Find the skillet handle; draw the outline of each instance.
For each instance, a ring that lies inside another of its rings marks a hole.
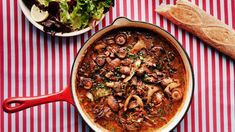
[[[59,92],[46,95],[41,96],[29,97],[16,97],[8,98],[3,101],[3,110],[8,113],[11,113],[20,111],[28,108],[34,106],[47,103],[58,101],[65,101],[73,105],[75,105],[73,100],[72,93],[70,89],[71,88],[67,86],[67,87]],[[12,104],[15,104],[13,107]]]
[[[119,26],[126,25],[126,26],[131,24],[132,21],[130,19],[123,17],[117,17],[119,18],[115,19],[112,25]]]

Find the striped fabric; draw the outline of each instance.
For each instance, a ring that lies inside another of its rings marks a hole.
[[[0,99],[2,104],[3,99],[10,97],[21,96],[35,96],[58,92],[69,83],[71,67],[75,56],[77,52],[87,39],[93,34],[104,27],[112,23],[115,18],[119,16],[125,16],[133,20],[139,20],[149,22],[157,25],[163,28],[172,34],[180,41],[190,57],[193,66],[195,77],[195,93],[189,110],[184,118],[174,131],[217,132],[223,131],[228,132],[235,131],[235,75],[235,61],[218,52],[214,49],[206,45],[200,40],[191,34],[179,28],[154,12],[154,9],[158,7],[162,2],[174,4],[176,0],[116,0],[115,7],[110,10],[106,15],[105,19],[94,29],[80,36],[68,38],[63,38],[53,37],[38,30],[26,19],[19,8],[17,0],[1,0],[0,3]],[[58,102],[38,106],[13,114],[8,114],[2,111],[2,107],[0,113],[0,132],[12,131],[21,132],[32,132],[51,131],[55,132],[86,131],[92,131],[90,129],[73,106],[65,102]],[[235,28],[235,0],[192,0],[192,2],[198,5],[209,13],[220,19],[231,27]]]

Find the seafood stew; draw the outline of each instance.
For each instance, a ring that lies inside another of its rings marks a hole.
[[[169,122],[173,118],[183,101],[185,88],[186,88],[186,71],[182,60],[176,49],[166,40],[161,36],[153,32],[143,29],[125,28],[109,32],[90,46],[79,65],[77,73],[77,96],[83,110],[97,123],[104,128],[110,131],[151,131],[161,127]]]

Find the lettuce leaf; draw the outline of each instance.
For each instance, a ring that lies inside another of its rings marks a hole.
[[[112,4],[113,6],[113,0],[74,0],[76,1],[76,5],[72,7],[68,5],[67,0],[60,0],[60,9],[61,7],[60,16],[60,20],[62,23],[70,25],[73,30],[81,29],[86,27],[88,26],[90,21],[95,19],[96,20],[100,20],[102,16],[104,13],[105,9],[109,8]],[[47,0],[45,1],[50,1],[48,0]],[[73,8],[71,9],[68,8]]]
[[[54,1],[56,0],[38,0],[39,3],[45,6],[48,6],[49,4],[49,2]]]

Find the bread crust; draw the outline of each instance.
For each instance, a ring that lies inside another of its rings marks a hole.
[[[156,10],[159,14],[165,17],[171,21],[175,24],[184,29],[195,35],[211,46],[222,52],[230,57],[235,60],[235,31],[231,28],[219,20],[204,11],[197,6],[187,1],[183,0],[178,0],[175,5],[160,5]]]

